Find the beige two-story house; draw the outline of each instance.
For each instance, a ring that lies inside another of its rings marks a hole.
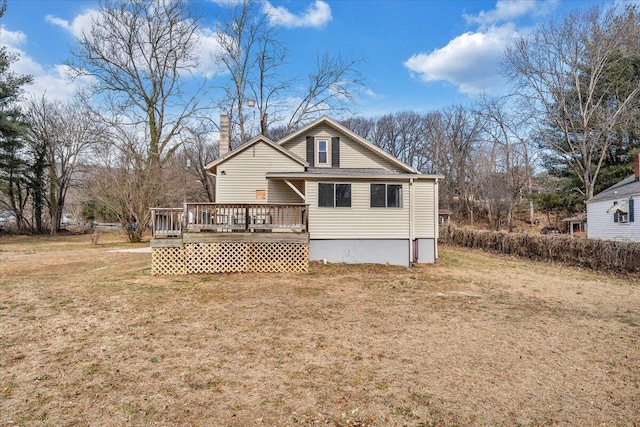
[[[321,118],[277,142],[263,136],[259,136],[228,152],[228,123],[223,115],[221,123],[221,156],[205,167],[216,176],[216,203],[229,204],[288,204],[305,206],[309,247],[309,259],[340,263],[379,263],[409,266],[413,263],[434,263],[438,257],[438,184],[442,176],[423,174],[380,149],[328,117]]]

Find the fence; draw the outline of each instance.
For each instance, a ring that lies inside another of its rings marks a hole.
[[[640,271],[640,243],[628,242],[619,242],[591,239],[579,239],[561,235],[538,235],[518,233],[498,232],[450,227],[442,227],[440,231],[440,242],[463,247],[481,249],[497,253],[516,256],[540,261],[557,262],[570,265],[590,268],[594,270],[621,273],[636,272]]]

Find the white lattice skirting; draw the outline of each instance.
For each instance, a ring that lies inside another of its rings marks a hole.
[[[250,243],[223,242],[219,243],[185,243],[184,248],[170,247],[153,248],[152,257],[152,275],[173,275],[199,273],[248,272],[308,272],[309,258],[309,245],[305,243]]]

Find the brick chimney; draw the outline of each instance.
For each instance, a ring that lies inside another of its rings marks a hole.
[[[640,154],[637,154],[634,159],[635,171],[635,181],[640,181]]]
[[[220,157],[221,157],[230,151],[229,125],[229,117],[225,114],[220,114],[220,129],[219,153]]]

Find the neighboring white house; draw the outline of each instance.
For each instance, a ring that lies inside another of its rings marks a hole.
[[[442,176],[422,174],[329,118],[323,117],[277,142],[260,135],[232,151],[228,151],[228,139],[226,130],[221,133],[221,157],[206,166],[216,177],[216,203],[302,203],[308,205],[309,259],[351,263],[385,263],[409,266],[412,262],[431,263],[437,260],[438,216],[438,183]],[[222,116],[221,129],[228,129],[227,119]]]
[[[630,176],[618,183],[587,200],[587,237],[592,238],[620,241],[640,241],[640,220],[636,221],[635,216],[635,200],[640,199],[640,154],[635,159],[635,174]]]

